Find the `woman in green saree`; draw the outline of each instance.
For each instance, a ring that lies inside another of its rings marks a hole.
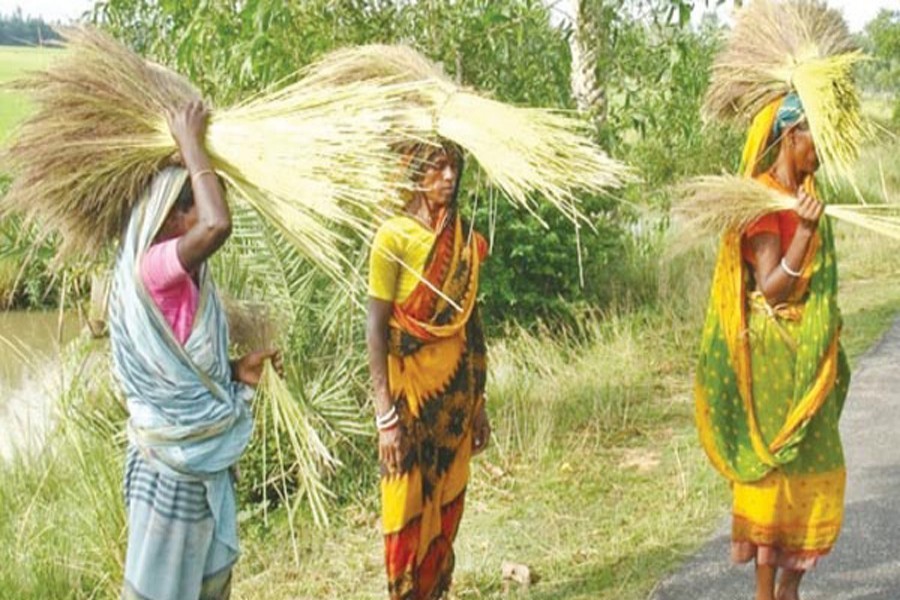
[[[696,417],[703,445],[714,465],[733,483],[732,559],[736,562],[757,561],[757,600],[798,600],[800,580],[835,545],[843,519],[845,469],[838,424],[849,382],[849,369],[839,341],[841,319],[837,304],[837,272],[832,228],[816,195],[814,180],[819,161],[799,96],[791,94],[771,102],[752,122],[741,172],[763,184],[798,198],[796,209],[767,214],[744,229],[725,232],[718,259],[696,381]],[[772,151],[776,158],[769,168],[763,168],[763,157]]]

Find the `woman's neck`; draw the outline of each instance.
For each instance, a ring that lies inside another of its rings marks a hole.
[[[408,215],[417,220],[430,229],[435,229],[439,211],[433,210],[425,198],[418,194],[406,207],[406,211]]]
[[[805,181],[806,175],[796,170],[791,162],[783,157],[780,157],[770,169],[769,173],[780,185],[793,194],[795,194]]]

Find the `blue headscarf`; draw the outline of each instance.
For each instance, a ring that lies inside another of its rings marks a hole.
[[[771,135],[772,139],[777,142],[789,128],[797,124],[805,118],[805,112],[799,95],[795,92],[792,92],[786,96],[777,112]]]

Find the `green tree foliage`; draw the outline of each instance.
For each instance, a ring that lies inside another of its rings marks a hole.
[[[874,59],[866,81],[875,91],[888,92],[897,92],[900,88],[900,10],[893,10],[883,9],[873,20],[866,25],[864,32],[863,44]]]
[[[11,15],[0,15],[0,45],[13,46],[38,46],[53,40],[57,40],[59,36],[52,30],[50,26],[41,19],[23,15],[21,8],[17,8]]]
[[[900,10],[894,10],[882,9],[876,17],[866,25],[862,41],[863,46],[874,59],[868,63],[864,64],[861,70],[863,83],[873,92],[896,98],[893,119],[896,124],[900,125]]]

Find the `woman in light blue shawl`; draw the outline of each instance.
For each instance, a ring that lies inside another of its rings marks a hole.
[[[232,469],[248,444],[253,422],[248,404],[265,360],[272,359],[280,372],[281,357],[273,350],[255,352],[229,363],[227,326],[225,315],[205,261],[224,244],[231,231],[230,211],[203,145],[208,112],[198,101],[169,116],[169,125],[185,168],[167,167],[156,176],[133,211],[117,257],[110,307],[110,331],[115,373],[125,395],[129,412],[125,491],[129,530],[122,598],[130,600],[222,600],[230,597],[231,571],[239,553]]]

